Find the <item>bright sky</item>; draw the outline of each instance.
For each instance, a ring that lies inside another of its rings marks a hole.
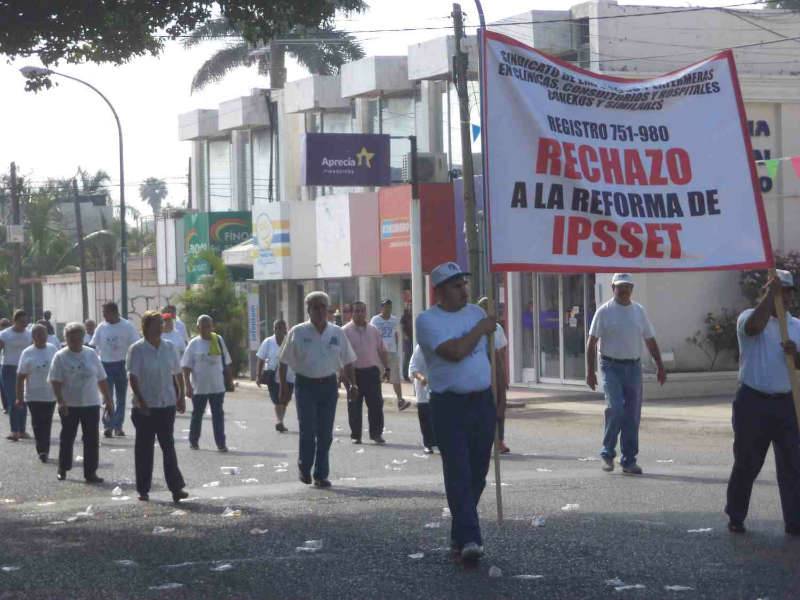
[[[224,42],[210,42],[188,51],[175,41],[158,57],[141,58],[121,67],[106,65],[61,65],[56,69],[85,80],[99,88],[115,106],[122,122],[125,150],[126,201],[146,214],[151,211],[139,199],[138,184],[148,177],[164,178],[169,184],[168,203],[178,206],[186,204],[186,176],[190,146],[177,140],[177,120],[180,113],[200,108],[216,108],[221,101],[248,94],[251,88],[268,87],[268,80],[258,75],[255,69],[239,68],[221,81],[194,95],[190,94],[190,83],[196,70],[215,50],[224,46]],[[119,173],[116,128],[110,111],[98,95],[76,82],[57,78],[59,86],[35,94],[24,91],[24,80],[17,70],[20,66],[41,64],[31,57],[0,65],[0,89],[3,93],[0,108],[0,170],[7,172],[11,161],[16,161],[19,172],[34,181],[74,175],[78,166],[94,171],[101,168],[111,174],[114,200],[118,198]],[[452,3],[444,0],[368,0],[371,7],[367,13],[340,19],[338,27],[347,30],[417,27],[450,27]],[[358,34],[368,55],[405,54],[409,45],[447,34],[447,30]],[[488,22],[531,10],[566,9],[578,2],[568,0],[483,0]],[[472,1],[462,0],[468,26],[478,22]],[[688,2],[676,0],[634,3],[670,6],[689,6]],[[308,75],[294,64],[288,64],[290,81]],[[733,0],[714,0],[703,5],[731,5]]]

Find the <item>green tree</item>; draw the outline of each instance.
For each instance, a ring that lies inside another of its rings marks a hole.
[[[61,212],[58,194],[52,188],[44,188],[33,191],[25,200],[21,208],[23,213],[26,232],[26,243],[23,250],[23,271],[32,276],[40,276],[58,272],[63,266],[68,265],[71,257],[70,244],[61,226]]]
[[[348,12],[364,9],[364,0],[131,0],[111,2],[107,0],[83,0],[79,2],[36,2],[29,0],[6,0],[0,4],[0,53],[10,59],[35,55],[47,66],[57,66],[60,62],[79,63],[85,62],[122,64],[138,56],[159,54],[169,39],[178,39],[218,16],[242,25],[240,35],[253,45],[298,26],[310,28],[331,26],[337,10]],[[25,89],[34,90],[53,85],[47,76],[27,81]]]
[[[205,249],[191,259],[209,262],[210,274],[202,278],[201,282],[181,295],[179,302],[184,308],[182,315],[183,320],[193,325],[199,316],[205,313],[214,319],[216,331],[223,336],[231,356],[233,372],[237,374],[247,358],[244,347],[246,328],[246,302],[245,297],[236,293],[235,287],[228,271],[221,258],[211,249]]]
[[[327,75],[337,72],[344,63],[362,58],[364,50],[355,38],[326,24],[318,27],[310,27],[298,24],[276,32],[276,37],[264,43],[259,42],[254,44],[242,38],[242,42],[232,44],[216,52],[202,65],[193,78],[190,91],[195,92],[209,84],[221,80],[229,71],[238,67],[257,65],[259,74],[269,76],[270,87],[274,89],[283,88],[285,83],[285,57],[287,53],[314,74]],[[235,38],[240,35],[243,28],[236,23],[224,18],[209,21],[191,33],[184,43],[185,48],[191,48],[207,40],[223,37]],[[340,6],[353,3],[335,0],[331,4]],[[362,4],[360,10],[367,6]]]
[[[163,200],[168,194],[166,183],[163,179],[152,177],[145,180],[139,187],[140,197],[151,206],[153,214],[156,215],[161,211],[161,204]]]

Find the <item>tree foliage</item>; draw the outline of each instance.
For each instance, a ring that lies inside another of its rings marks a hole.
[[[241,366],[245,363],[246,303],[244,296],[237,294],[234,284],[222,259],[211,249],[205,249],[191,259],[207,261],[211,270],[210,274],[205,276],[198,285],[186,291],[179,299],[184,308],[182,316],[187,323],[194,324],[200,315],[207,314],[213,318],[216,331],[223,336],[231,356],[233,372],[238,373]]]
[[[749,301],[751,305],[755,306],[761,296],[762,290],[767,280],[767,272],[762,270],[742,271],[740,278],[740,287],[743,295]],[[775,253],[775,264],[777,269],[787,270],[792,273],[795,282],[800,282],[800,252],[792,251],[784,255]],[[800,316],[800,299],[797,294],[793,294],[791,304],[785,308],[794,316]]]
[[[155,216],[160,212],[163,199],[168,195],[166,183],[163,179],[153,177],[149,177],[144,182],[140,184],[139,190],[140,196],[143,200],[149,204]]]
[[[247,42],[256,45],[294,27],[317,27],[331,25],[337,9],[347,12],[364,9],[364,0],[215,0],[127,0],[123,1],[94,0],[47,2],[27,0],[7,0],[0,4],[0,53],[11,59],[35,55],[47,66],[54,67],[61,62],[74,63],[88,62],[122,64],[138,56],[159,54],[167,40],[182,37],[212,19],[220,16],[241,24],[240,33]],[[52,85],[48,77],[27,81],[26,88],[33,90]]]

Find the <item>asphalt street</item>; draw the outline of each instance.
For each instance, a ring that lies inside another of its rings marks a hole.
[[[513,453],[502,460],[505,524],[497,523],[494,485],[488,486],[480,506],[487,554],[478,568],[469,570],[451,560],[448,552],[449,528],[439,457],[422,455],[415,408],[398,414],[392,403],[387,409],[386,446],[350,445],[344,401],[339,404],[331,459],[333,488],[322,492],[296,481],[297,430],[295,409],[290,407],[287,434],[274,432],[272,409],[265,392],[244,384],[225,401],[229,454],[215,452],[207,415],[199,452],[188,449],[188,415],[179,416],[176,425],[179,461],[192,498],[177,508],[164,487],[158,448],[151,502],[138,502],[133,484],[133,427],[126,421],[127,437],[103,441],[99,474],[107,480],[100,486],[86,485],[78,463],[66,482],[56,481],[56,463],[39,464],[31,441],[0,444],[0,599],[79,598],[278,598],[282,599],[467,598],[658,598],[779,599],[800,598],[800,539],[785,536],[771,454],[754,491],[747,535],[729,535],[722,510],[731,462],[729,411],[724,399],[714,402],[652,402],[643,409],[640,463],[646,472],[642,477],[602,473],[597,456],[601,434],[601,401],[542,399],[510,412],[506,439]],[[58,424],[54,425],[52,457],[57,454]]]

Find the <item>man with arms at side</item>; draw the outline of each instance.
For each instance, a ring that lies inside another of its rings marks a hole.
[[[287,325],[284,320],[278,319],[273,324],[273,335],[264,339],[256,354],[258,359],[256,383],[259,388],[263,384],[267,385],[269,395],[274,407],[276,418],[275,430],[283,434],[288,431],[284,423],[285,414],[288,405],[280,401],[280,386],[278,378],[280,348],[287,334]],[[289,390],[289,399],[291,399],[295,381],[295,374],[290,368],[287,372],[287,386]]]
[[[468,303],[466,275],[456,263],[448,262],[437,266],[431,273],[431,282],[435,290],[437,304],[419,315],[416,322],[417,339],[426,363],[435,436],[441,454],[447,500],[452,517],[451,549],[466,561],[476,561],[484,554],[477,507],[486,483],[496,422],[496,414],[491,388],[491,367],[487,350],[487,336],[495,331],[496,321],[479,307]]]
[[[598,308],[591,324],[586,352],[587,362],[587,383],[593,391],[597,386],[596,369],[596,354],[599,340],[606,403],[603,445],[600,456],[603,462],[602,469],[607,472],[613,471],[618,437],[620,441],[622,455],[620,463],[625,474],[642,475],[642,470],[637,461],[642,400],[641,344],[643,339],[657,367],[657,379],[662,386],[666,381],[666,374],[652,325],[643,306],[631,300],[634,287],[633,278],[628,273],[617,273],[612,276],[613,298]]]
[[[400,321],[398,317],[392,314],[392,300],[387,298],[381,302],[381,313],[373,316],[370,322],[381,333],[383,344],[388,356],[389,366],[388,376],[384,379],[392,384],[397,400],[398,409],[402,411],[409,407],[411,403],[402,398],[401,376],[402,362],[400,355],[400,336],[399,329]]]

